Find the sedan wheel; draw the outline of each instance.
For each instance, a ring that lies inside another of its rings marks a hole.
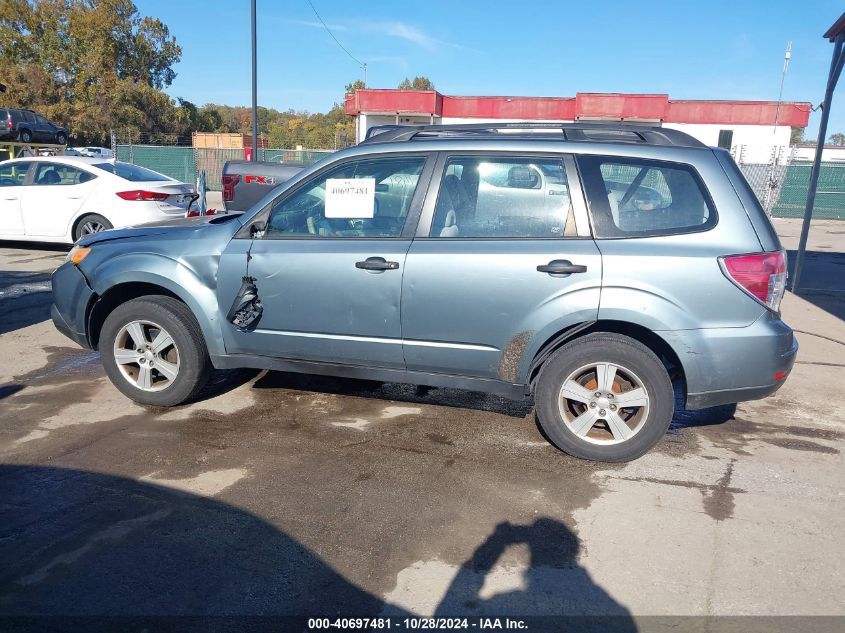
[[[100,222],[95,220],[91,220],[86,222],[81,225],[81,235],[88,235],[100,232],[106,229],[104,225]]]
[[[141,391],[160,391],[168,388],[177,378],[180,368],[180,358],[179,351],[171,335],[162,327],[150,321],[141,320],[130,322],[121,329],[115,339],[113,351],[114,359],[124,378]]]
[[[74,240],[78,240],[84,236],[96,233],[113,228],[113,225],[105,218],[96,214],[87,214],[78,221],[74,230]]]

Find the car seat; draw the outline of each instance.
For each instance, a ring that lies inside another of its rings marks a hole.
[[[50,168],[39,177],[37,184],[40,185],[53,185],[61,183],[61,178],[54,168]]]
[[[459,229],[456,223],[456,215],[454,210],[449,210],[446,215],[444,225],[439,234],[439,237],[453,238],[459,236]]]

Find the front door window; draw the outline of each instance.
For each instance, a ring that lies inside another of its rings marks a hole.
[[[265,238],[305,237],[310,238],[393,238],[401,236],[425,161],[425,157],[390,157],[346,163],[313,180],[291,195],[283,197],[272,206]]]

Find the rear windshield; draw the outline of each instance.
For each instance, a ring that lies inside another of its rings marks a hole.
[[[120,162],[108,162],[95,164],[94,167],[116,175],[129,181],[136,182],[149,182],[169,180],[173,179],[157,172],[132,164]]]

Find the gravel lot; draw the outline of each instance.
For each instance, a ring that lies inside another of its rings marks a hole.
[[[95,353],[82,350],[58,333],[49,320],[49,274],[64,258],[67,248],[0,242],[0,614],[275,614],[348,615],[366,613],[518,614],[713,615],[845,615],[845,391],[845,224],[815,223],[805,276],[809,294],[784,299],[785,320],[798,330],[801,349],[794,373],[775,397],[730,408],[678,414],[671,431],[653,452],[630,464],[611,466],[574,460],[549,445],[538,430],[531,405],[449,389],[417,390],[413,386],[257,372],[220,373],[199,403],[168,410],[135,406],[110,385]],[[778,221],[787,248],[795,248],[798,222]]]

